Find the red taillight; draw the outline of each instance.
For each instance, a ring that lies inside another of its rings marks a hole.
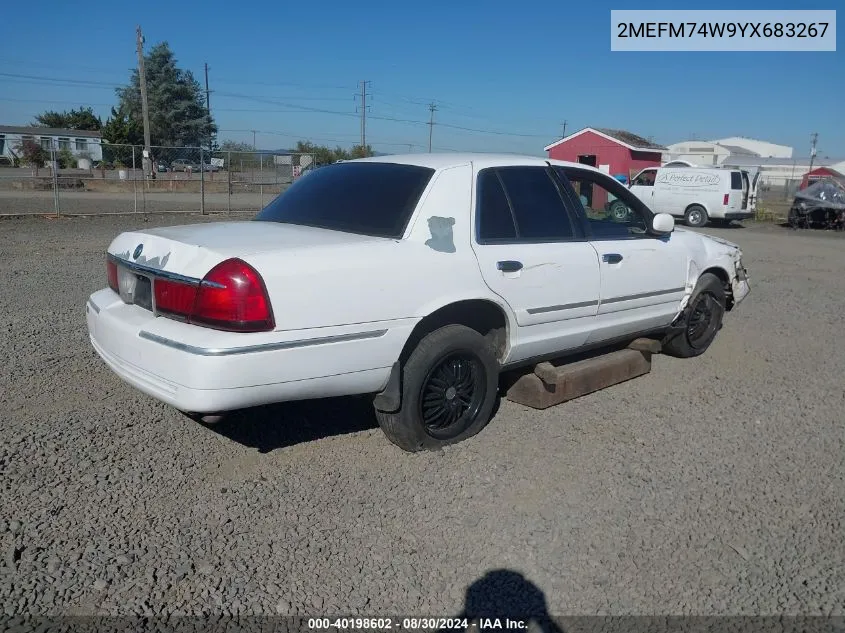
[[[258,272],[245,262],[239,259],[229,259],[215,266],[204,278],[198,288],[190,320],[191,322],[220,329],[243,332],[254,332],[273,330],[275,324],[269,299],[263,280]]]
[[[197,293],[198,286],[195,284],[188,284],[161,278],[156,278],[154,284],[155,303],[157,311],[165,312],[188,317],[192,314]]]
[[[729,203],[730,194],[724,194],[723,205],[727,206]]]
[[[108,283],[110,288],[114,291],[119,293],[118,278],[117,267],[115,263],[109,259],[107,259],[107,269]]]

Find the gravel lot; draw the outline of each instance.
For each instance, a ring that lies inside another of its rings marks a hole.
[[[677,614],[845,614],[845,471],[843,314],[845,310],[845,239],[820,233],[795,233],[773,226],[710,230],[742,245],[754,287],[704,357],[686,361],[657,357],[651,374],[541,413],[507,402],[480,436],[439,453],[407,455],[384,440],[366,403],[352,398],[263,408],[215,429],[204,427],[126,386],[96,357],[88,342],[83,307],[88,293],[106,285],[102,253],[117,232],[143,226],[209,221],[217,218],[165,216],[57,219],[0,219],[0,312],[2,319],[0,382],[0,603],[5,614],[153,614],[248,613],[457,615],[479,595],[466,589],[492,569],[519,572],[526,579],[508,586],[486,578],[481,595],[521,604],[544,595],[550,614]]]

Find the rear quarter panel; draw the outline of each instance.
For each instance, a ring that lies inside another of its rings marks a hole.
[[[261,272],[271,298],[278,330],[288,330],[360,324],[409,318],[421,318],[452,302],[470,299],[487,299],[501,305],[501,300],[491,293],[483,281],[470,242],[470,223],[472,199],[472,166],[468,164],[437,171],[423,196],[402,240],[374,240],[364,245],[345,245],[308,248],[286,253],[262,253],[245,258]]]

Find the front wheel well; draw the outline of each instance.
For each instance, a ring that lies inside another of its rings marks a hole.
[[[720,280],[725,291],[726,299],[727,301],[726,310],[730,311],[733,306],[733,297],[732,288],[729,275],[726,270],[720,267],[712,267],[703,271],[702,275],[708,273],[714,275]]]

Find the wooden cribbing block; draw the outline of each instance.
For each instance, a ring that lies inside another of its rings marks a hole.
[[[629,348],[559,366],[555,366],[548,362],[537,364],[532,373],[520,377],[507,392],[507,399],[533,408],[544,409],[645,374],[650,371],[653,345],[647,350],[642,350]],[[645,342],[637,345],[646,346]]]

